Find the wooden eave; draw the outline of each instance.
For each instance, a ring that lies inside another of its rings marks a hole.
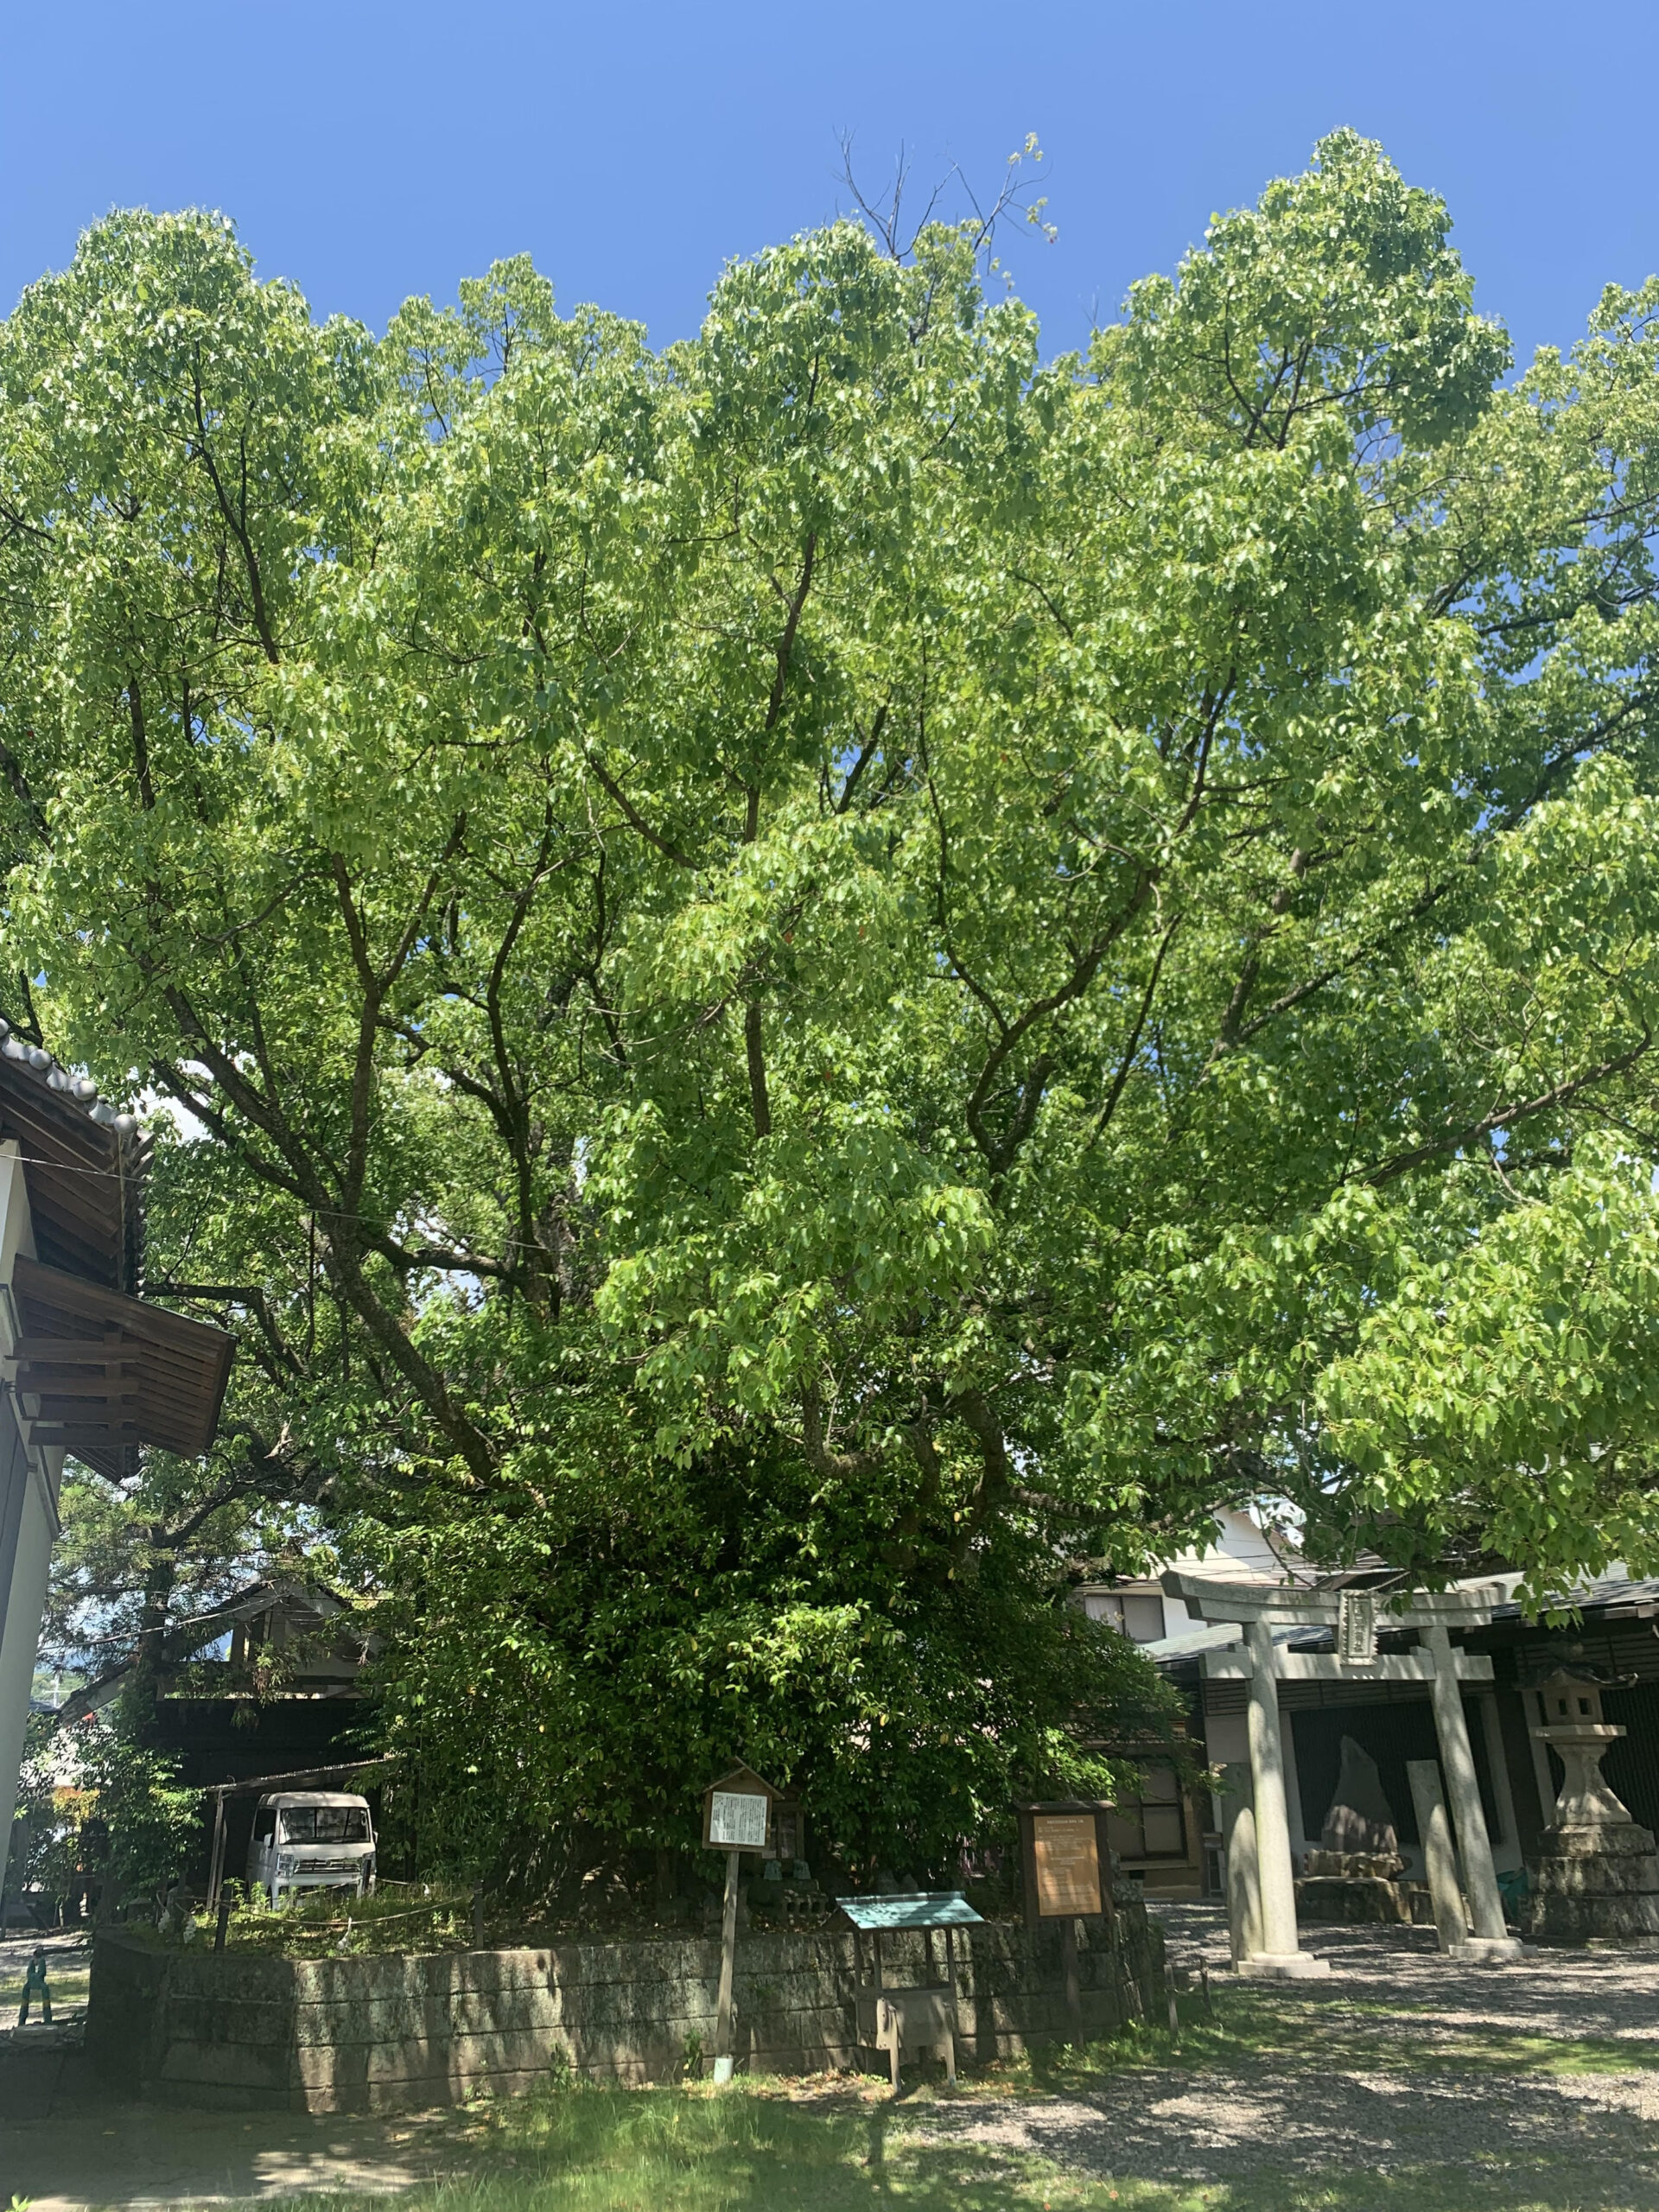
[[[61,1446],[98,1471],[118,1480],[130,1471],[137,1446],[149,1444],[188,1458],[207,1452],[213,1440],[235,1344],[227,1332],[20,1254],[14,1263],[12,1294],[21,1334],[16,1347],[16,1385],[33,1444]]]
[[[35,1071],[14,1038],[0,1047],[0,1141],[16,1141],[22,1162],[37,1254],[45,1263],[136,1296],[143,1287],[143,1188],[150,1145],[142,1135],[100,1122],[71,1090],[63,1070]]]

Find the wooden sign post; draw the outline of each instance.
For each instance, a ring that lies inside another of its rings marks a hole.
[[[749,1767],[741,1766],[709,1786],[704,1796],[703,1840],[706,1848],[727,1850],[714,2079],[717,2084],[729,2082],[734,2073],[733,1993],[741,1857],[745,1851],[763,1855],[767,1848],[772,1824],[772,1807],[781,1795]]]
[[[1020,1805],[1026,1919],[1028,1930],[1034,1937],[1041,1919],[1058,1919],[1067,2005],[1077,2043],[1083,2041],[1083,2020],[1077,1942],[1077,1922],[1079,1917],[1103,1917],[1109,1929],[1113,1916],[1109,1851],[1105,1833],[1109,1806],[1101,1801],[1058,1801]]]

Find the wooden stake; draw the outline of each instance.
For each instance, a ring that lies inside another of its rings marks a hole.
[[[724,1899],[721,1957],[718,2002],[715,2050],[715,2082],[727,2082],[732,2078],[734,2061],[733,1986],[739,1892],[740,1851],[728,1850]]]
[[[1073,2043],[1078,2046],[1083,2045],[1084,2035],[1077,1938],[1077,1922],[1069,1915],[1061,1921],[1061,1942],[1067,2005],[1073,2028]]]
[[[207,1906],[210,1911],[217,1911],[222,1888],[226,1846],[226,1801],[223,1790],[215,1793],[214,1826],[211,1847]]]

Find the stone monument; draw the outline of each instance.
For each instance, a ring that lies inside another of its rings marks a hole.
[[[1396,1879],[1405,1871],[1394,1818],[1374,1759],[1352,1736],[1341,1738],[1341,1764],[1338,1783],[1322,1826],[1319,1847],[1305,1853],[1303,1878],[1296,1885],[1297,1910],[1310,1920],[1357,1923],[1410,1923],[1411,1903]]]
[[[1532,1732],[1562,1760],[1564,1779],[1551,1825],[1541,1833],[1540,1855],[1527,1861],[1534,1897],[1531,1933],[1537,1942],[1560,1946],[1659,1950],[1659,1854],[1653,1833],[1637,1824],[1600,1773],[1601,1758],[1626,1730],[1603,1719],[1601,1684],[1589,1670],[1562,1666],[1536,1684],[1546,1724]]]
[[[1352,1736],[1344,1735],[1341,1740],[1341,1763],[1338,1783],[1322,1826],[1320,1849],[1327,1853],[1397,1858],[1398,1842],[1393,1812],[1383,1789],[1376,1761]]]

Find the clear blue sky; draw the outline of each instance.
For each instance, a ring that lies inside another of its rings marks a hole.
[[[73,6],[9,0],[0,95],[0,313],[33,276],[68,259],[79,229],[113,204],[214,205],[234,217],[262,271],[297,280],[318,312],[347,310],[378,327],[410,292],[451,299],[458,277],[527,249],[569,306],[587,298],[645,320],[657,342],[691,331],[720,264],[835,212],[837,133],[855,131],[860,171],[880,181],[902,141],[922,182],[956,159],[985,192],[1027,130],[1041,135],[1057,246],[1016,238],[1008,260],[1052,351],[1078,342],[1139,273],[1171,265],[1215,209],[1252,199],[1266,177],[1302,166],[1317,136],[1346,123],[1381,139],[1408,175],[1445,194],[1484,308],[1507,319],[1520,348],[1573,340],[1605,281],[1636,282],[1659,265],[1659,177],[1649,122],[1659,40],[1655,0],[1545,7],[1532,0],[1395,0],[1394,6],[1192,4],[1001,6],[918,0],[570,7],[564,0],[80,0]]]

